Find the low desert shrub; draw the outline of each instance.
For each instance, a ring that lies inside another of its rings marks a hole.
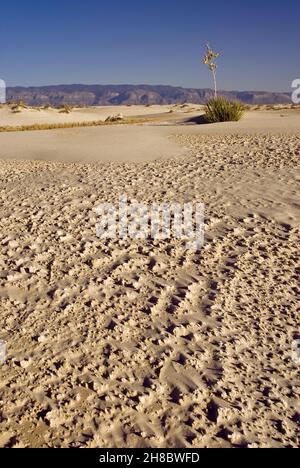
[[[59,108],[59,113],[61,113],[70,114],[72,111],[72,106],[71,106],[67,104],[62,104]]]
[[[225,122],[234,121],[239,121],[242,117],[244,113],[245,107],[241,102],[237,101],[230,101],[223,97],[218,97],[209,100],[205,106],[205,120],[209,123]]]

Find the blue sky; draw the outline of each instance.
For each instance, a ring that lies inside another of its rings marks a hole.
[[[190,87],[211,87],[211,77],[201,61],[205,42],[210,41],[213,47],[222,53],[219,63],[219,88],[230,90],[254,90],[289,91],[292,80],[300,77],[300,0],[259,0],[204,1],[200,0],[112,0],[108,2],[100,0],[54,0],[48,1],[16,0],[1,3],[0,50],[0,77],[10,85],[38,85],[75,83],[98,84],[166,84]]]

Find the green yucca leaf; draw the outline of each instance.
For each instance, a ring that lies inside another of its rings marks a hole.
[[[245,107],[241,102],[237,101],[230,101],[223,97],[216,97],[218,98],[211,99],[206,103],[205,110],[206,112],[205,117],[207,122],[212,123],[234,121],[239,121],[242,117],[244,113]]]

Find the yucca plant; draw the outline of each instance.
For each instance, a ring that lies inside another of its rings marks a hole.
[[[230,101],[223,97],[216,97],[208,101],[205,106],[205,118],[208,123],[212,123],[234,121],[238,121],[242,118],[245,108],[241,102],[237,101]]]
[[[220,55],[219,53],[213,51],[209,44],[206,44],[206,53],[203,60],[203,63],[208,66],[209,70],[212,72],[214,85],[214,95],[216,99],[217,97],[217,80],[216,75],[218,66],[216,62],[216,59],[218,59]]]
[[[206,44],[206,53],[203,60],[203,64],[207,65],[213,76],[214,88],[214,98],[210,99],[206,104],[205,109],[206,111],[205,120],[210,123],[222,122],[235,121],[239,121],[242,117],[245,110],[245,106],[241,102],[237,101],[230,101],[223,97],[218,97],[217,80],[217,72],[218,66],[216,62],[220,55],[211,48],[210,44]]]

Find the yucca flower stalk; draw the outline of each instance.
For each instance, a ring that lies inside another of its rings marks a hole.
[[[217,89],[217,80],[216,75],[218,66],[216,62],[216,60],[220,55],[221,54],[215,52],[211,49],[210,44],[206,44],[206,54],[204,57],[203,62],[206,66],[207,65],[213,76],[214,86],[214,94],[216,99],[218,94]]]

